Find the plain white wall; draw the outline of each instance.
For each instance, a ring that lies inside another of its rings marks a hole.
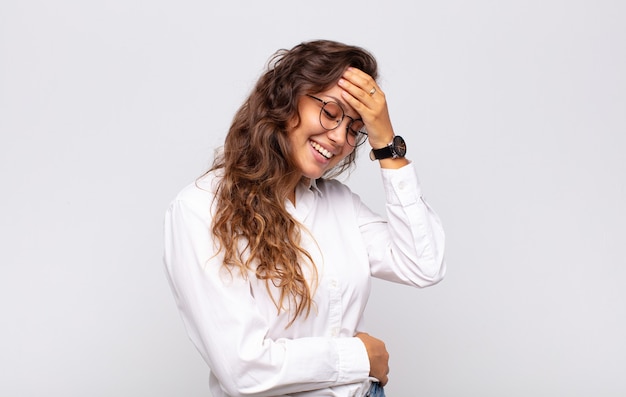
[[[376,282],[368,313],[371,333],[385,340],[392,355],[389,396],[625,396],[626,308],[624,244],[626,217],[626,144],[626,3],[618,1],[325,1],[152,1],[4,0],[0,5],[0,204],[2,208],[0,282],[0,396],[207,396],[207,370],[186,336],[164,276],[161,258],[162,215],[172,196],[205,169],[232,116],[274,50],[315,38],[330,38],[364,46],[377,56],[395,127],[408,141],[408,156],[416,162],[427,198],[442,218],[447,232],[448,279],[424,291]],[[349,183],[374,209],[383,209],[377,166],[363,155]]]

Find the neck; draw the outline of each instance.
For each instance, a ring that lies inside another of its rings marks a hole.
[[[295,208],[296,202],[296,197],[295,190],[289,194],[288,199],[293,205]]]
[[[304,184],[305,186],[309,186],[311,182],[310,178],[302,177],[293,187],[287,197],[287,198],[294,206],[295,208],[296,204],[296,191],[299,184]]]

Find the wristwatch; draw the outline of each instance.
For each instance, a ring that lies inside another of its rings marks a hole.
[[[406,144],[404,140],[401,136],[395,135],[391,143],[384,147],[379,149],[372,149],[370,152],[370,158],[373,162],[373,160],[378,160],[390,158],[401,158],[405,156],[406,152]]]

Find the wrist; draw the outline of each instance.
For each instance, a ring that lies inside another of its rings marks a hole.
[[[404,140],[401,136],[395,135],[391,141],[384,146],[380,148],[373,147],[370,153],[370,159],[373,160],[396,159],[400,158],[404,158],[406,151],[406,144]]]
[[[392,142],[394,137],[396,135],[392,133],[383,137],[378,137],[375,139],[371,139],[374,137],[370,136],[369,137],[369,142],[371,149],[375,149],[374,150],[383,148],[387,146]]]

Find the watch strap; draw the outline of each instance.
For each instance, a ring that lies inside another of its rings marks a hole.
[[[394,156],[394,152],[393,152],[391,144],[389,145],[379,149],[372,149],[371,152],[370,156],[373,160],[377,160],[389,158]]]
[[[372,149],[370,152],[370,160],[380,160],[389,158],[393,158],[404,157],[406,153],[406,144],[404,140],[401,136],[396,135],[390,143],[386,146],[382,148],[376,149]]]

